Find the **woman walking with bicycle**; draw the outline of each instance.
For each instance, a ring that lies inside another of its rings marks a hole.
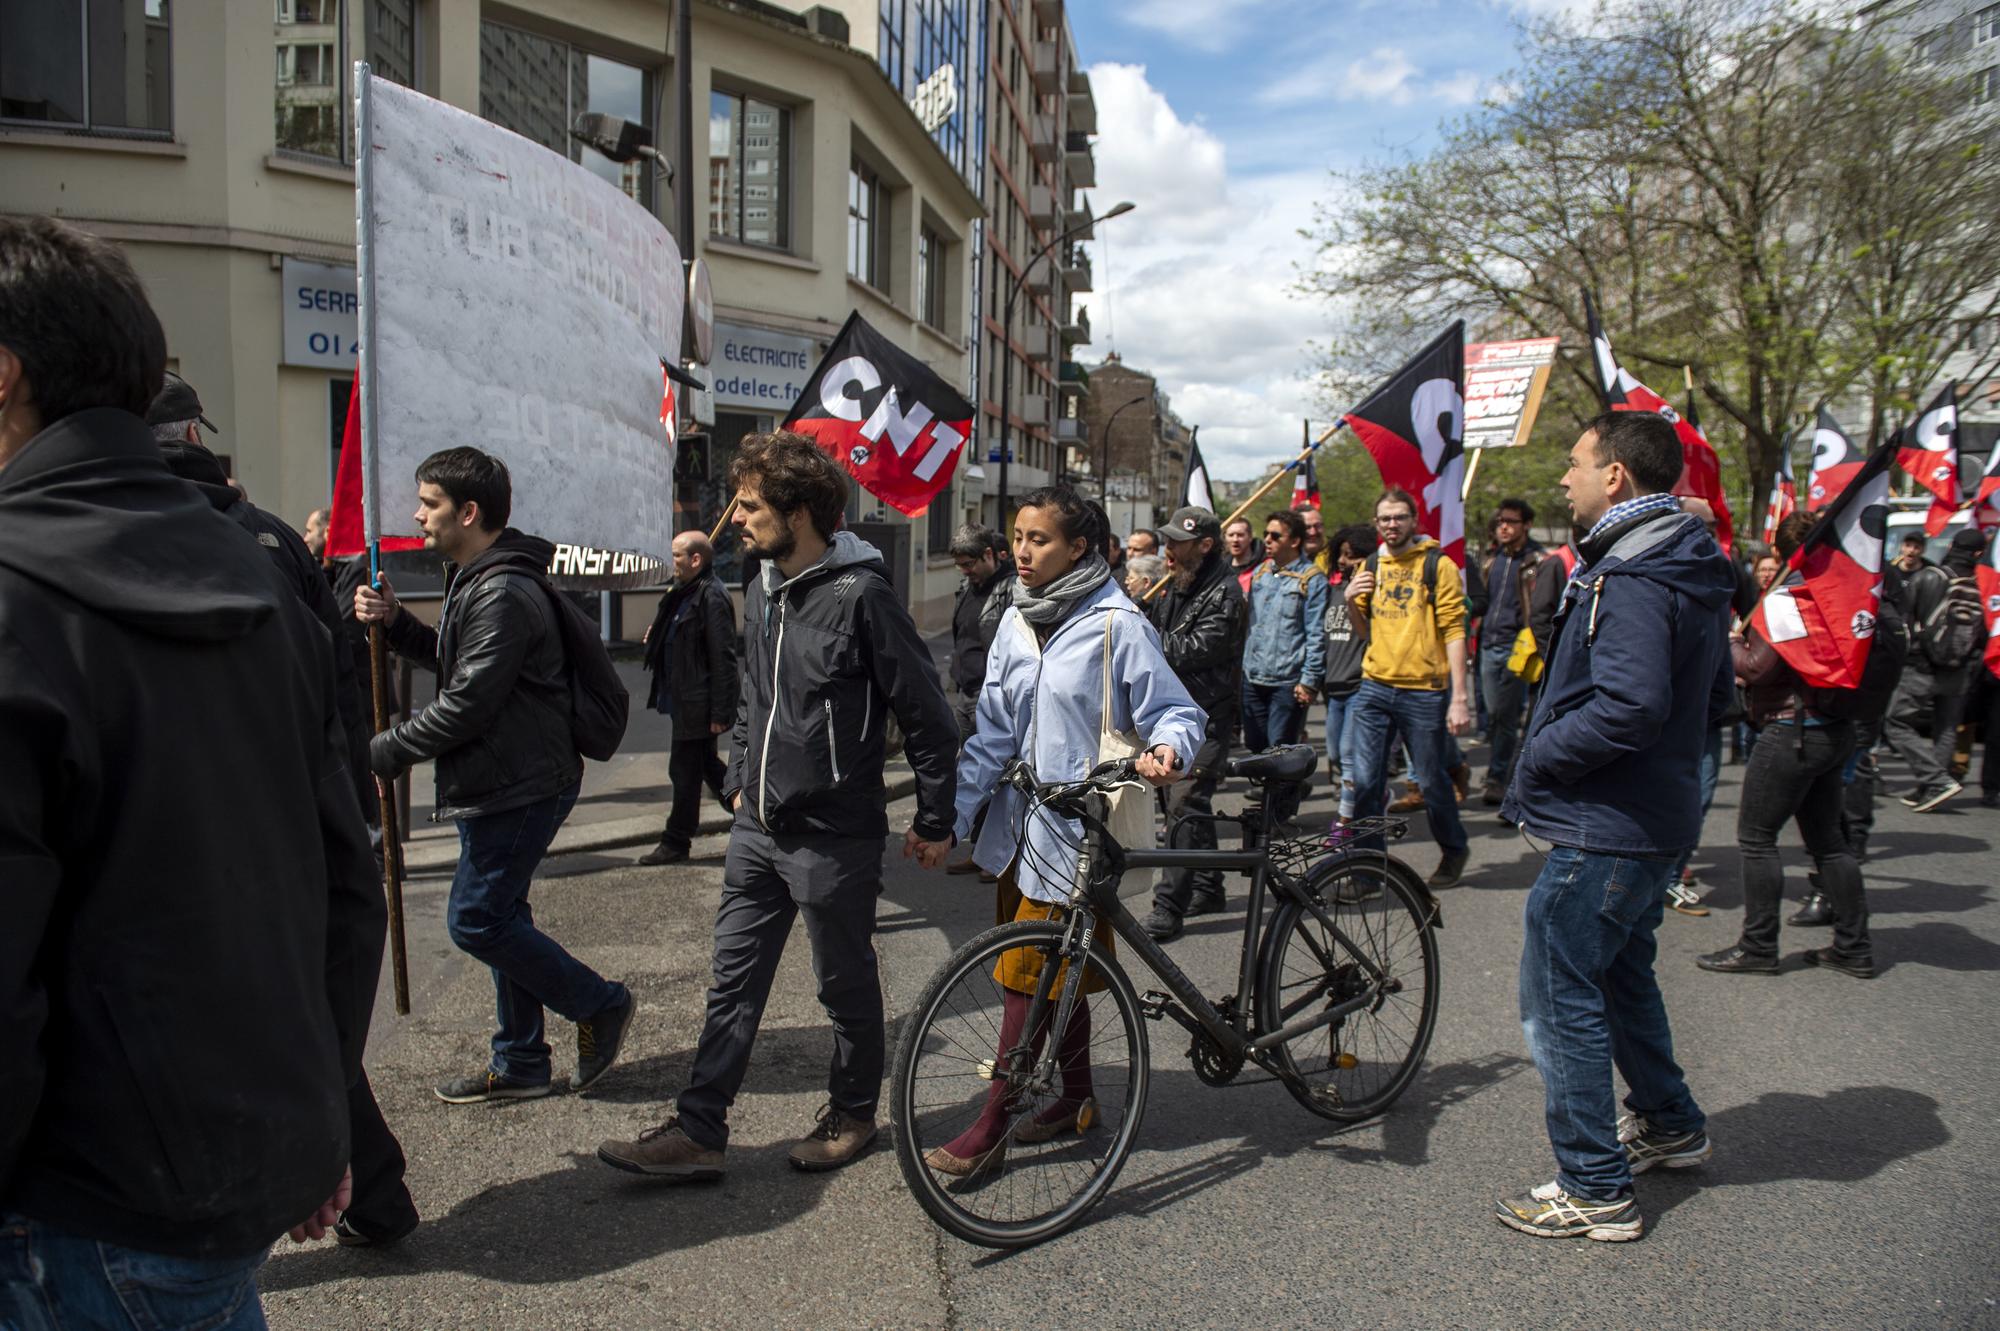
[[[1103,759],[1134,757],[1136,772],[1155,786],[1172,784],[1201,743],[1206,720],[1166,663],[1154,628],[1116,583],[1102,554],[1107,532],[1103,514],[1068,487],[1056,485],[1027,494],[1015,516],[1014,549],[1019,580],[993,644],[976,710],[976,730],[961,752],[955,832],[961,841],[978,831],[972,859],[999,878],[997,921],[1059,919],[1076,886],[1081,829],[1077,822],[1029,806],[1021,792],[999,780],[1006,763],[1025,758],[1047,780],[1078,780]],[[1060,1040],[1061,1094],[1031,1120],[1018,1124],[1005,1078],[995,1078],[976,1121],[956,1138],[926,1154],[925,1163],[937,1172],[970,1180],[1001,1169],[1009,1140],[1037,1143],[1090,1126],[1093,1097],[1089,1005],[1078,1004]],[[994,975],[1003,992],[995,1062],[1027,1039],[1037,1049],[1045,1032],[1024,1032],[1042,954],[1020,947],[1003,954]],[[1152,844],[1151,792],[1136,788],[1120,792],[1107,823],[1144,844]]]

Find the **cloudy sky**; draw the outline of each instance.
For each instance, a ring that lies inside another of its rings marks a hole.
[[[1115,348],[1129,364],[1158,374],[1184,421],[1200,425],[1203,451],[1218,478],[1249,478],[1298,447],[1302,419],[1312,414],[1310,341],[1323,336],[1325,308],[1291,293],[1299,266],[1312,263],[1312,245],[1297,234],[1337,186],[1331,172],[1423,150],[1443,120],[1475,108],[1513,62],[1517,25],[1523,16],[1568,6],[1564,0],[1093,0],[1069,7],[1081,59],[1090,69],[1099,115],[1096,209],[1130,198],[1138,210],[1097,229],[1094,291],[1080,300],[1090,310],[1095,341],[1085,354],[1093,362]]]

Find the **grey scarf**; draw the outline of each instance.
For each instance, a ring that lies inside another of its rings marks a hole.
[[[1031,625],[1045,629],[1060,621],[1080,602],[1111,578],[1111,571],[1102,554],[1093,553],[1068,572],[1040,588],[1031,588],[1018,579],[1012,586],[1012,604]]]

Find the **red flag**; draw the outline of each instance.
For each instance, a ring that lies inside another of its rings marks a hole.
[[[1820,406],[1813,441],[1813,462],[1809,473],[1806,508],[1808,512],[1817,512],[1833,502],[1858,473],[1865,461],[1862,452],[1826,408]]]
[[[1988,461],[1972,506],[1971,521],[1979,530],[1988,531],[2000,526],[2000,444],[1996,444],[1989,455]]]
[[[1927,536],[1937,536],[1962,504],[1958,476],[1956,382],[1948,382],[1913,426],[1906,426],[1896,434],[1896,464],[1934,496],[1924,524]]]
[[[1996,677],[2000,677],[2000,540],[1990,541],[1986,555],[1975,571],[1984,609],[1988,635],[1984,657],[1986,666]],[[1995,448],[1996,455],[2000,455],[2000,448]]]
[[[1291,504],[1292,509],[1309,508],[1319,510],[1322,506],[1315,459],[1309,457],[1298,464]]]
[[[907,515],[920,516],[951,479],[959,456],[971,432],[974,409],[968,401],[919,359],[891,343],[854,311],[814,371],[783,424],[785,428],[810,436],[867,490]]]
[[[662,399],[659,416],[670,449],[677,446],[677,432],[678,428],[676,396],[673,382],[663,364],[662,373]]]
[[[1775,475],[1767,508],[1763,539],[1768,544],[1775,543],[1777,527],[1797,509],[1796,485],[1792,459],[1792,439],[1788,436],[1781,454],[1779,468]]]
[[[364,553],[367,549],[363,503],[364,485],[360,433],[361,411],[359,396],[359,376],[358,371],[351,387],[329,516],[329,528],[325,553],[328,558],[339,558]],[[379,542],[383,551],[422,549],[422,537],[385,537]]]
[[[1439,542],[1445,555],[1464,567],[1463,472],[1463,435],[1464,324],[1458,321],[1416,355],[1383,386],[1342,418],[1372,455],[1385,485],[1403,489],[1415,499],[1418,529]]]
[[[1751,614],[1751,624],[1809,686],[1855,688],[1861,681],[1878,615],[1892,447],[1886,446],[1870,457],[1792,558],[1788,573],[1766,594]]]
[[[1673,425],[1682,445],[1684,471],[1670,493],[1705,500],[1716,515],[1718,542],[1726,554],[1733,545],[1733,523],[1721,477],[1719,458],[1696,423],[1681,417],[1669,401],[1644,384],[1618,363],[1587,292],[1584,303],[1602,397],[1608,409],[1649,411],[1661,415]]]

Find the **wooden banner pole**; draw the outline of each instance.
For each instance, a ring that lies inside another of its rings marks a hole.
[[[1461,499],[1462,503],[1468,498],[1473,485],[1480,462],[1486,452],[1484,448],[1474,449],[1471,461],[1467,467],[1461,493]]]
[[[398,806],[389,783],[376,778],[384,872],[389,911],[389,940],[396,1014],[407,1015],[411,1012],[402,891],[402,849],[398,826]],[[370,623],[368,631],[373,708],[374,731],[378,734],[388,727],[386,645],[382,624]],[[380,565],[372,555],[371,564]]]
[[[709,536],[711,548],[715,546],[738,505],[737,498],[732,498]]]

